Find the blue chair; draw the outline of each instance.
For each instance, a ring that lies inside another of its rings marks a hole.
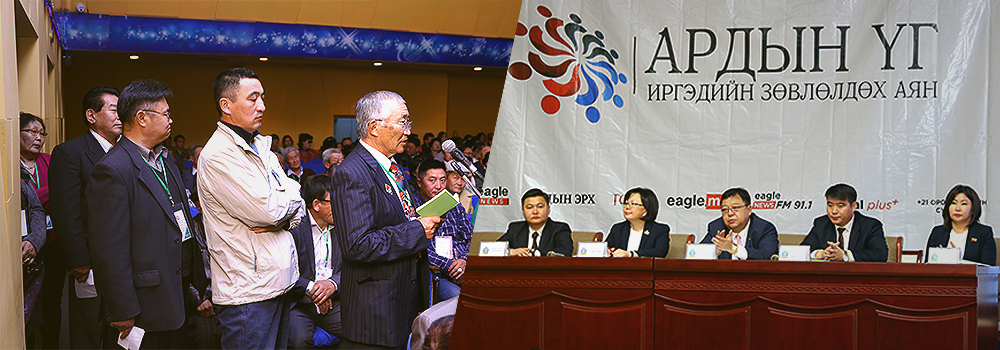
[[[184,164],[188,169],[193,168],[194,164],[191,160],[187,160],[183,162],[183,166]]]
[[[338,344],[342,341],[339,338],[330,334],[321,328],[319,327],[315,327],[314,332],[314,347],[324,347],[333,346]]]
[[[310,161],[310,162],[303,164],[303,168],[311,169],[317,173],[317,174],[321,174],[326,172],[326,170],[322,163],[323,162],[315,163]]]

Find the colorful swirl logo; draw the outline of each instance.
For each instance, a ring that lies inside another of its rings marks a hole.
[[[607,47],[604,42],[605,36],[599,29],[591,34],[583,27],[581,18],[575,14],[569,14],[571,22],[566,24],[562,19],[553,17],[550,9],[544,6],[537,6],[537,12],[545,18],[544,29],[537,24],[529,29],[518,21],[516,32],[517,37],[527,35],[533,50],[528,53],[527,63],[520,61],[513,62],[508,70],[512,77],[519,80],[528,80],[535,71],[544,77],[543,84],[549,94],[543,97],[540,102],[541,107],[544,112],[551,115],[557,113],[561,107],[560,98],[576,96],[574,101],[581,106],[587,107],[585,111],[586,119],[592,123],[597,123],[601,116],[600,110],[594,106],[599,98],[604,101],[612,101],[616,107],[622,108],[624,104],[623,98],[615,93],[615,86],[628,83],[626,76],[615,69],[615,62],[619,57],[618,51]],[[549,65],[546,61],[559,61],[554,65]]]

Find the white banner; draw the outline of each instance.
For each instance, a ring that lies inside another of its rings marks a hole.
[[[977,190],[984,201],[982,222],[997,216],[997,207],[988,205],[988,170],[999,167],[987,154],[1000,154],[1000,148],[988,140],[990,63],[990,14],[990,0],[802,1],[654,1],[612,2],[592,0],[550,1],[524,0],[521,12],[497,124],[494,151],[475,231],[504,231],[508,222],[521,219],[520,194],[534,186],[553,194],[552,219],[569,222],[574,231],[606,231],[622,219],[620,196],[633,187],[651,187],[660,199],[659,221],[670,225],[673,233],[694,233],[701,240],[708,222],[719,216],[717,196],[729,187],[744,187],[752,194],[756,214],[775,223],[780,233],[807,233],[815,216],[825,215],[825,190],[833,183],[848,182],[859,191],[859,211],[882,220],[887,236],[904,236],[904,249],[922,249],[932,227],[942,222],[943,199],[953,185],[964,182]]]

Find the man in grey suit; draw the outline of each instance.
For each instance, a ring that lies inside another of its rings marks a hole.
[[[124,89],[119,101],[120,115],[124,128],[123,137],[94,168],[86,194],[89,210],[90,249],[96,287],[103,297],[110,326],[119,331],[123,339],[137,326],[146,331],[142,344],[143,349],[186,348],[184,288],[190,280],[203,292],[206,282],[203,263],[196,251],[187,199],[179,172],[174,164],[166,159],[169,153],[160,143],[169,137],[172,122],[166,98],[171,96],[171,89],[155,81],[135,81]]]
[[[392,156],[402,151],[411,126],[405,101],[396,92],[376,91],[365,95],[357,103],[355,109],[361,145],[348,155],[335,172],[331,196],[331,203],[335,225],[333,235],[337,238],[343,258],[341,294],[344,341],[340,347],[347,349],[395,349],[405,347],[410,325],[420,309],[423,294],[419,277],[427,275],[427,261],[420,256],[441,219],[437,217],[417,217],[410,194],[415,191],[405,180],[399,165],[392,160]]]

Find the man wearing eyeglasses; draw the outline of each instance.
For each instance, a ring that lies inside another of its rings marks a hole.
[[[135,326],[146,330],[142,343],[143,349],[173,349],[187,347],[185,323],[186,308],[184,295],[185,287],[191,284],[203,292],[207,283],[202,260],[196,250],[187,198],[178,168],[169,159],[168,151],[160,143],[169,137],[172,123],[167,100],[172,94],[170,89],[155,81],[135,81],[124,89],[118,102],[124,137],[94,167],[86,193],[89,210],[89,242],[95,282],[106,309],[106,319],[115,332],[110,332],[125,339]]]
[[[344,339],[339,348],[354,349],[391,349],[404,347],[412,322],[421,308],[423,295],[422,276],[428,276],[428,261],[420,254],[427,250],[427,240],[431,238],[441,221],[441,217],[418,217],[413,199],[416,190],[406,181],[401,168],[391,157],[403,151],[412,125],[406,103],[400,95],[389,91],[377,91],[366,94],[358,101],[355,108],[360,146],[348,155],[334,173],[331,199],[334,227],[333,231],[343,256],[342,276],[341,295],[341,315]]]
[[[717,258],[721,260],[766,260],[778,252],[779,245],[776,228],[772,223],[761,218],[752,212],[752,203],[748,191],[742,188],[730,188],[721,195],[721,217],[712,221],[708,225],[708,231],[701,244],[715,244]]]

